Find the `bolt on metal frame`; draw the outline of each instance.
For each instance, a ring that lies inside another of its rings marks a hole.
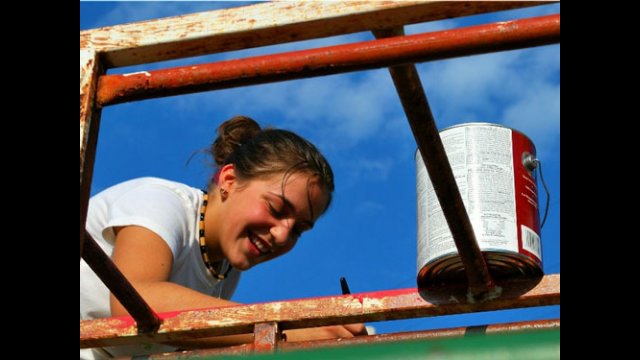
[[[254,344],[244,348],[253,351],[272,351],[279,347],[279,333],[285,329],[365,321],[373,321],[501,309],[560,304],[559,274],[546,276],[542,279],[505,281],[503,294],[496,299],[474,303],[452,304],[446,296],[456,293],[462,300],[467,290],[478,296],[492,290],[494,283],[478,246],[450,167],[414,63],[418,62],[557,43],[560,38],[560,14],[414,35],[404,35],[403,26],[409,24],[548,3],[544,2],[442,2],[436,1],[358,2],[335,2],[265,3],[247,7],[206,12],[139,23],[126,24],[80,32],[80,254],[133,316],[135,323],[127,317],[80,321],[82,347],[126,344],[144,339],[158,341],[170,337],[176,339],[255,332]],[[417,289],[398,290],[337,296],[319,299],[302,300],[156,315],[84,230],[102,107],[127,101],[355,71],[388,67],[448,223],[467,273],[469,288],[451,288],[443,299],[433,295],[426,302]],[[126,75],[105,75],[107,68],[137,64],[349,33],[371,30],[378,40]]]

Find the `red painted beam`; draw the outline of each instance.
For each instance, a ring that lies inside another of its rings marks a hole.
[[[254,324],[277,322],[280,330],[328,325],[410,318],[537,306],[556,305],[560,303],[560,274],[554,274],[539,279],[517,280],[497,284],[502,293],[496,292],[494,298],[479,302],[468,302],[466,287],[454,287],[443,289],[439,292],[421,292],[415,288],[285,301],[197,310],[181,311],[159,314],[163,321],[157,332],[150,334],[138,333],[130,317],[122,317],[80,321],[80,348],[137,343],[144,341],[161,342],[169,339],[175,340],[244,333],[251,333],[254,329]]]
[[[557,43],[560,39],[560,14],[516,20],[429,33],[412,35],[335,46],[198,65],[120,75],[105,75],[100,77],[97,93],[97,103],[102,106],[136,100],[257,84],[340,73],[478,54]]]

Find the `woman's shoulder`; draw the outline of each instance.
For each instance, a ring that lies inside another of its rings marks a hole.
[[[174,190],[191,191],[199,191],[198,189],[186,184],[179,182],[156,177],[140,177],[121,182],[110,186],[100,191],[99,193],[106,192],[111,192],[115,191],[120,192],[125,192],[133,190],[140,190],[158,188],[165,188]]]
[[[127,186],[131,187],[144,186],[152,186],[157,185],[174,187],[172,186],[190,187],[183,183],[175,181],[157,177],[145,176],[147,177],[141,177],[130,179],[114,185],[115,186]]]
[[[201,196],[201,190],[186,184],[179,182],[156,177],[141,177],[132,179],[107,187],[92,197],[94,198],[117,199],[125,195],[129,196],[149,194],[154,196],[163,195],[170,197],[175,197],[180,198],[189,202]]]

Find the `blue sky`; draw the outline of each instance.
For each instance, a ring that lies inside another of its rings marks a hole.
[[[415,142],[387,69],[366,71],[149,100],[111,106],[103,110],[93,182],[92,194],[121,181],[142,176],[157,176],[204,188],[210,172],[205,158],[197,154],[186,164],[193,152],[207,147],[213,139],[218,125],[232,116],[242,114],[252,117],[262,124],[293,130],[315,143],[330,161],[335,172],[336,190],[332,207],[290,254],[245,272],[233,300],[248,303],[340,294],[339,277],[346,276],[353,293],[416,287],[416,241]],[[560,46],[556,45],[416,64],[439,129],[468,122],[489,122],[502,124],[523,132],[533,140],[543,165],[544,176],[551,193],[549,216],[542,232],[544,273],[560,273]],[[243,2],[80,2],[80,30],[249,4]],[[560,318],[559,306],[371,323],[381,333],[529,320]],[[112,69],[108,73],[125,73],[346,43],[373,39],[371,33],[354,34],[153,64]],[[513,19],[559,13],[559,3],[533,8],[406,26],[406,33],[410,34]],[[541,209],[546,198],[540,185]]]

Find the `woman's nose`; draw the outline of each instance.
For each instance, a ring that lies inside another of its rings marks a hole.
[[[271,227],[271,232],[274,239],[275,245],[281,247],[287,245],[291,239],[293,224],[293,220],[284,220],[280,222],[275,226]]]

